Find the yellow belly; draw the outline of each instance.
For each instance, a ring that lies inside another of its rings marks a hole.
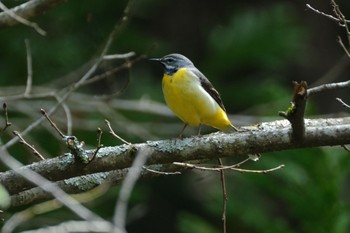
[[[186,69],[180,69],[173,76],[163,75],[162,86],[165,100],[170,109],[183,121],[188,124],[194,126],[199,126],[200,124],[204,124],[225,131],[229,129],[232,125],[225,112],[207,92],[202,87],[199,80],[194,75],[192,72],[187,72]]]

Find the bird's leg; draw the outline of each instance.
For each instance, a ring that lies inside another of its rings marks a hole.
[[[232,125],[231,126],[233,130],[239,132],[237,131],[242,131],[236,127]]]
[[[202,135],[201,134],[201,123],[199,126],[198,132],[198,136]]]
[[[188,125],[189,124],[185,123],[178,137],[181,139],[182,139],[182,135],[184,131]]]

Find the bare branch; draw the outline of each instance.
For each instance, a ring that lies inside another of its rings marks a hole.
[[[331,4],[333,8],[333,11],[339,20],[339,25],[343,25],[345,28],[346,33],[347,37],[347,42],[349,46],[350,43],[350,33],[347,21],[345,17],[345,16],[340,9],[339,5],[334,1],[336,0],[331,0]],[[349,58],[350,58],[350,54],[348,50],[345,46],[340,36],[338,36],[337,41],[341,46],[344,51]]]
[[[38,24],[31,22],[24,18],[19,15],[18,15],[13,11],[9,9],[0,1],[0,9],[4,11],[5,15],[6,14],[16,21],[29,27],[31,27],[39,33],[40,35],[45,36],[46,34],[46,32],[41,28],[40,28]]]
[[[103,172],[90,174],[58,181],[54,183],[66,193],[71,194],[77,194],[84,193],[102,185],[108,185],[106,186],[116,185],[120,184],[125,178],[129,171],[129,167],[124,169],[114,170],[107,172]],[[52,194],[43,190],[39,187],[36,187],[20,192],[11,196],[11,206],[13,207],[27,205],[40,201],[44,201],[52,199]],[[185,167],[181,167],[170,164],[166,164],[164,165],[151,165],[142,170],[140,179],[147,179],[155,177],[171,175],[181,174],[181,172],[189,169]]]
[[[123,64],[117,67],[100,74],[94,76],[90,78],[83,83],[82,82],[82,86],[88,85],[107,78],[114,74],[126,69],[128,69],[133,65],[141,60],[145,59],[145,55],[141,55],[129,61],[124,62]]]
[[[18,6],[13,8],[10,10],[13,14],[22,18],[27,19],[34,17],[45,12],[50,8],[61,2],[64,2],[64,0],[32,0],[24,3]],[[7,12],[1,12],[0,15],[0,28],[12,26],[18,23],[19,23],[19,21],[10,16]]]
[[[216,172],[223,170],[227,170],[239,167],[240,166],[250,160],[252,159],[248,158],[236,164],[231,165],[227,166],[228,165],[224,166],[221,162],[221,165],[219,162],[219,167],[206,167],[197,165],[190,163],[173,162],[174,165],[183,166],[181,167],[195,168],[200,170],[213,171],[218,171]]]
[[[105,60],[123,59],[127,59],[133,57],[131,56],[135,56],[135,52],[130,52],[123,54],[118,54],[106,55],[102,58]]]
[[[29,148],[33,153],[33,154],[42,160],[46,160],[45,159],[34,147],[34,146],[31,145],[26,142],[20,134],[19,132],[15,131],[13,131],[13,134],[17,136],[19,138],[19,142]]]
[[[315,9],[308,4],[306,4],[307,7],[316,13],[331,19],[339,23],[338,24],[338,25],[344,27],[345,29],[348,41],[348,44],[350,44],[350,32],[348,24],[350,21],[346,19],[345,15],[344,15],[340,9],[339,5],[334,1],[336,0],[331,0],[331,4],[333,9],[333,11],[336,16],[336,17],[333,16],[322,12],[316,9]],[[350,53],[342,41],[341,37],[339,35],[337,38],[337,41],[340,45],[348,57],[350,58]]]
[[[100,220],[100,218],[73,199],[66,194],[57,186],[34,171],[27,169],[16,169],[23,165],[12,157],[7,153],[7,148],[15,144],[18,140],[18,138],[13,138],[4,145],[0,147],[0,158],[2,162],[12,169],[18,175],[34,184],[39,186],[46,191],[49,192],[62,203],[73,212],[82,218],[86,220]],[[103,56],[105,56],[111,45],[115,37],[116,33],[121,27],[117,26],[119,25],[123,26],[123,24],[127,22],[129,18],[125,14],[122,18],[122,23],[120,24],[118,23],[108,38],[107,42],[100,56],[93,65],[78,82],[73,85],[61,98],[61,101],[59,102],[53,107],[50,110],[47,114],[49,116],[54,113],[71,94],[78,88],[92,75],[103,60]],[[29,125],[26,129],[22,131],[22,136],[29,132],[40,124],[45,118],[43,115],[41,118]],[[127,15],[129,16],[129,11]],[[129,8],[129,4],[127,8]],[[127,2],[130,3],[131,1]]]
[[[102,220],[102,219],[86,208],[79,203],[74,199],[61,190],[57,185],[49,181],[42,176],[36,172],[23,166],[23,165],[8,154],[8,152],[1,147],[0,150],[0,155],[1,159],[5,164],[15,170],[11,171],[18,176],[23,178],[31,183],[41,187],[41,189],[51,193],[55,198],[63,204],[74,213],[81,217],[83,219],[92,221],[97,220]],[[47,159],[42,161],[48,161]],[[16,182],[13,179],[12,182]]]
[[[250,173],[255,173],[264,174],[272,172],[280,169],[284,167],[286,165],[282,164],[278,166],[270,169],[260,170],[243,169],[237,168],[233,168],[231,169],[239,172]]]
[[[327,14],[318,10],[314,8],[309,4],[306,4],[306,7],[318,14],[319,14],[328,18],[336,22],[340,23],[340,20],[337,18],[329,14]],[[349,23],[350,21],[350,20],[345,21]],[[345,26],[343,25],[339,24],[341,25],[339,26]]]
[[[46,111],[43,109],[40,110],[40,111],[45,118],[47,119],[50,124],[62,138],[64,138],[67,136],[61,132],[61,131],[57,126],[50,118]]]
[[[341,25],[345,27],[346,32],[349,37],[350,33],[347,23],[348,23],[348,22],[345,17],[341,10],[340,11],[339,5],[334,1],[336,0],[331,0],[331,4],[333,8],[333,11],[337,17],[339,21],[339,25]]]
[[[178,175],[183,174],[179,171],[172,172],[168,171],[161,171],[152,169],[149,167],[143,166],[143,170],[144,169],[149,172],[161,175]]]
[[[128,142],[115,133],[111,126],[109,121],[107,120],[105,120],[105,123],[109,129],[110,130],[109,133],[121,141],[126,144],[131,145],[131,144],[132,143]]]
[[[338,36],[336,40],[340,45],[347,56],[349,59],[350,57],[350,53],[346,47],[345,46],[340,36]]]
[[[266,152],[309,147],[343,145],[350,144],[350,118],[319,119],[305,119],[305,124],[306,128],[304,142],[291,142],[291,128],[288,120],[277,121],[261,124],[254,130],[238,132],[231,134],[216,133],[199,137],[158,141],[151,141],[130,145],[125,144],[114,147],[104,147],[99,150],[94,160],[82,169],[82,163],[76,163],[73,155],[68,154],[25,166],[23,169],[29,169],[51,179],[52,181],[56,181],[93,173],[103,172],[130,167],[135,157],[135,153],[142,149],[147,149],[151,150],[147,165],[158,164],[166,164],[174,162],[181,162],[205,159],[216,159],[219,157],[240,156],[250,154],[255,154],[259,151],[263,153]],[[14,171],[8,171],[0,174],[0,181],[7,190],[12,195],[34,187],[34,185],[26,179],[20,176]],[[83,152],[90,157],[94,154],[94,150],[88,150]]]
[[[5,116],[5,125],[3,129],[1,129],[0,133],[1,131],[1,133],[5,131],[8,127],[12,125],[11,121],[10,123],[8,117],[7,104],[5,103],[3,103],[3,108]]]
[[[108,38],[106,44],[101,53],[100,57],[101,61],[106,54],[107,56],[107,53],[115,37],[122,31],[129,21],[131,16],[131,12],[134,2],[134,0],[129,0],[125,8],[124,9],[123,14],[119,21],[115,26]]]
[[[293,101],[292,99],[291,105],[287,110],[286,112],[279,112],[279,115],[284,117],[291,123],[293,131],[292,132],[292,139],[296,141],[300,142],[303,140],[305,132],[304,116],[306,105],[307,98],[308,94],[307,84],[304,80],[299,83],[294,81],[293,84],[294,84]]]
[[[350,148],[348,146],[344,145],[341,146],[348,152],[350,152]]]
[[[59,209],[64,206],[55,199],[34,205],[27,208],[22,211],[16,213],[9,218],[3,226],[2,233],[8,233],[13,232],[15,228],[20,226],[22,223],[27,222],[38,215],[53,211]],[[23,192],[18,195],[11,197],[11,201],[14,207],[20,202],[29,204],[44,200],[42,194],[47,195],[47,199],[51,199],[52,195],[43,191],[42,189],[38,188],[34,188]],[[86,192],[73,195],[73,197],[81,203],[86,203],[91,201],[103,195],[108,189],[111,185],[104,184],[90,190]],[[22,200],[20,201],[17,200],[22,198]],[[63,187],[59,186],[63,189],[66,187]],[[72,183],[75,181],[71,181]]]
[[[111,45],[117,34],[121,32],[121,31],[128,22],[130,18],[130,12],[133,0],[129,0],[127,5],[121,18],[116,24],[109,36],[105,45],[101,52],[99,57],[97,58],[95,62],[85,74],[73,85],[69,89],[60,99],[60,101],[47,112],[48,117],[53,114],[70,96],[73,92],[83,85],[91,76],[96,70],[103,60],[103,58],[107,53]],[[39,125],[46,117],[41,117],[41,118],[29,125],[26,129],[22,131],[22,136],[23,136]],[[18,139],[14,138],[9,141],[4,145],[0,148],[5,150],[16,143]],[[1,155],[0,158],[1,160]]]
[[[103,132],[101,128],[98,128],[97,131],[97,136],[98,134],[97,141],[97,145],[92,157],[90,158],[88,163],[90,163],[96,156],[100,148],[104,147],[103,146],[101,143],[101,139],[102,133]]]
[[[244,173],[257,173],[264,174],[275,171],[284,167],[286,165],[283,165],[283,164],[276,167],[269,169],[259,170],[243,169],[235,167],[238,165],[225,166],[219,167],[209,167],[201,166],[189,163],[185,163],[175,162],[172,164],[200,170],[207,171],[213,171],[220,172],[224,170],[228,170],[228,169]]]
[[[25,39],[26,50],[27,54],[27,79],[26,88],[24,93],[24,97],[26,97],[30,94],[32,87],[32,80],[33,76],[32,65],[32,59],[31,52],[30,43],[28,39]]]
[[[349,81],[334,83],[324,84],[316,87],[310,88],[306,91],[308,91],[308,96],[311,96],[317,94],[321,92],[338,89],[345,88],[349,88],[350,86],[350,79]]]
[[[73,126],[72,119],[72,115],[70,109],[66,103],[64,102],[62,102],[61,97],[56,93],[53,95],[57,102],[61,102],[62,103],[62,107],[64,111],[66,116],[67,134],[68,135],[72,135],[72,130]],[[86,102],[87,101],[83,102],[86,103]]]
[[[24,231],[27,233],[50,232],[114,232],[112,231],[111,231],[113,228],[110,222],[102,220],[86,221],[75,221],[71,220],[73,221],[68,221],[59,223],[58,225],[50,226],[43,227],[39,229],[30,230]],[[13,232],[6,229],[11,227],[13,226],[6,225],[7,228],[2,232],[7,233]]]
[[[119,197],[115,207],[114,215],[113,219],[114,225],[120,232],[126,232],[125,228],[126,220],[127,208],[130,196],[134,186],[141,173],[143,167],[147,160],[149,156],[151,151],[145,148],[140,150],[137,154],[135,159],[132,164],[131,168],[129,170],[128,174],[122,183],[121,188],[119,193]]]
[[[338,98],[335,99],[342,104],[342,106],[347,108],[350,109],[350,105],[346,104],[342,99]]]
[[[220,179],[222,190],[222,196],[223,200],[222,207],[223,208],[222,212],[222,216],[223,232],[226,233],[227,233],[227,218],[226,214],[227,206],[227,192],[226,185],[225,174],[224,169],[221,169],[220,172]],[[221,158],[218,158],[218,162],[221,167],[223,166],[223,163]]]

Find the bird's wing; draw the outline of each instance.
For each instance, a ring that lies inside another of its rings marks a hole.
[[[193,70],[192,68],[192,72],[199,78],[201,85],[218,104],[226,113],[226,110],[223,104],[223,102],[219,93],[213,86],[211,83],[198,69],[194,68]]]

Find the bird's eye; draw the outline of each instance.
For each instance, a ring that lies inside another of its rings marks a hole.
[[[174,59],[172,58],[166,58],[165,61],[167,64],[170,64],[174,62]]]

